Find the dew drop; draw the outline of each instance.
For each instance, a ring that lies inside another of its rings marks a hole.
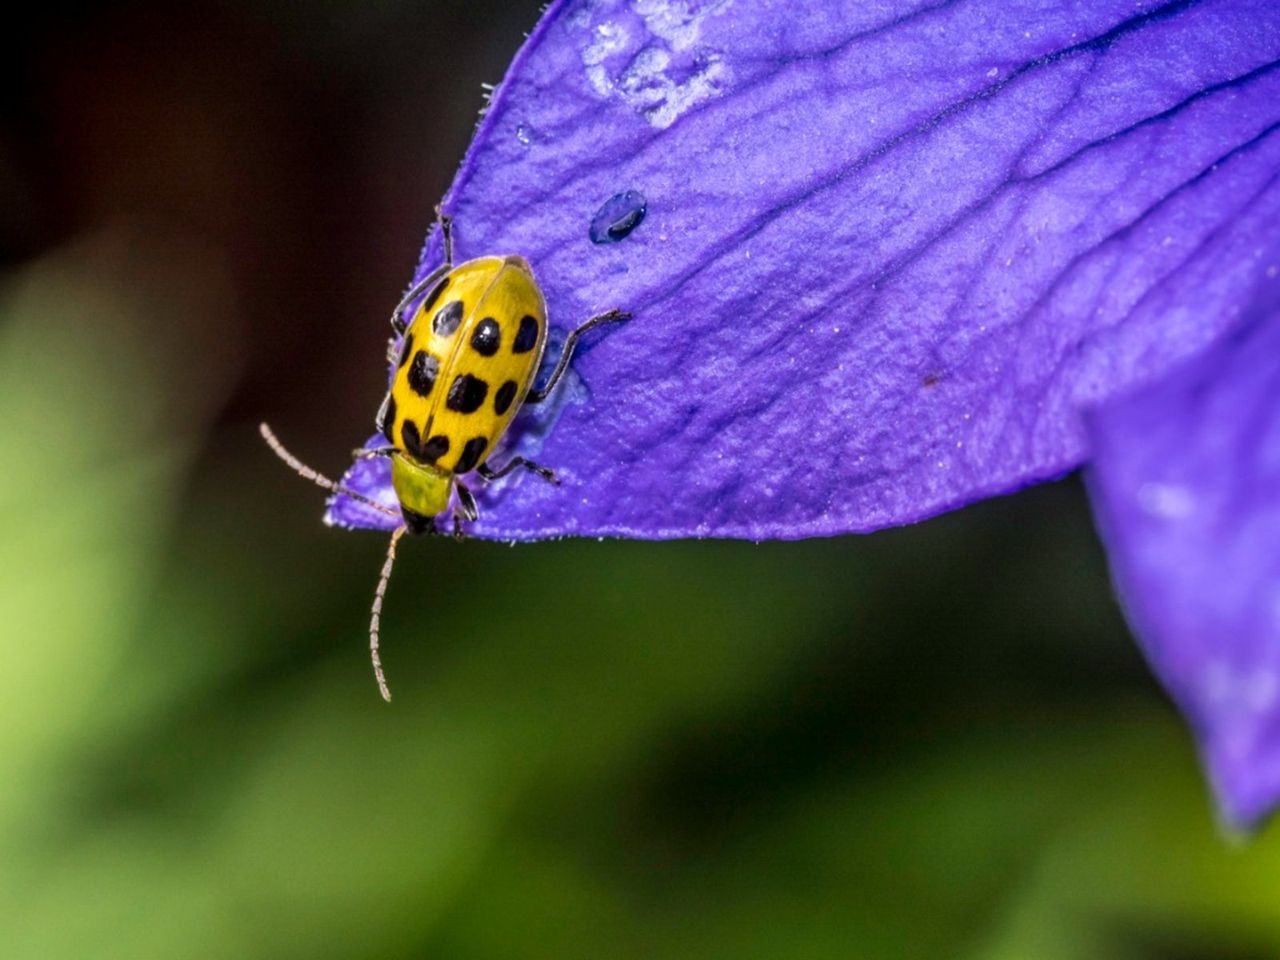
[[[597,244],[615,243],[627,237],[644,219],[647,208],[647,203],[643,195],[637,191],[631,190],[614,195],[603,204],[594,216],[591,222],[589,232],[590,239]]]
[[[522,123],[517,126],[515,135],[518,142],[525,146],[529,146],[533,138],[533,132],[531,128],[525,124]]]
[[[1178,484],[1147,482],[1140,486],[1138,492],[1138,500],[1141,507],[1150,515],[1169,520],[1179,520],[1190,516],[1196,508],[1196,501],[1191,491],[1184,486]]]

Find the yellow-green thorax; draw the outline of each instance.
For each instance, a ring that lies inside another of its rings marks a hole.
[[[418,533],[430,526],[432,517],[443,512],[447,508],[452,490],[452,475],[433,466],[417,463],[402,452],[398,451],[392,455],[392,483],[410,532]]]

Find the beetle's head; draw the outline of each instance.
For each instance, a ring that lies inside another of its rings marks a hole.
[[[392,484],[400,504],[408,532],[415,534],[423,534],[434,530],[433,518],[447,508],[452,488],[452,475],[435,467],[419,463],[398,450],[392,456]]]

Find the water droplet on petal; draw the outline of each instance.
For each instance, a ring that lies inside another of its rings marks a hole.
[[[516,127],[516,138],[522,145],[527,146],[531,144],[533,136],[533,132],[531,128],[525,124],[521,123]]]
[[[615,195],[603,204],[592,219],[589,232],[590,239],[597,244],[615,243],[627,237],[644,219],[647,208],[647,203],[643,195],[637,191],[630,190]]]

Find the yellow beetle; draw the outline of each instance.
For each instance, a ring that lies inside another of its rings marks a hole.
[[[517,455],[496,469],[487,460],[521,406],[542,402],[562,379],[581,335],[599,324],[630,319],[629,313],[616,309],[594,316],[569,333],[561,353],[544,387],[531,389],[547,342],[547,313],[544,298],[527,260],[517,255],[481,257],[453,266],[451,220],[436,209],[446,257],[444,263],[413,286],[397,306],[390,320],[400,343],[393,339],[391,360],[397,365],[392,384],[375,420],[388,445],[355,452],[359,457],[388,457],[403,524],[393,532],[375,596],[370,627],[371,658],[383,698],[390,699],[378,655],[379,618],[398,540],[407,531],[414,534],[437,532],[433,518],[446,510],[456,490],[453,531],[460,538],[462,521],[474,521],[479,514],[472,492],[458,477],[475,471],[485,481],[497,480],[520,467],[557,484],[554,472]],[[260,432],[275,452],[300,475],[334,492],[356,499],[380,512],[395,515],[382,504],[331,481],[289,454],[264,422]]]

